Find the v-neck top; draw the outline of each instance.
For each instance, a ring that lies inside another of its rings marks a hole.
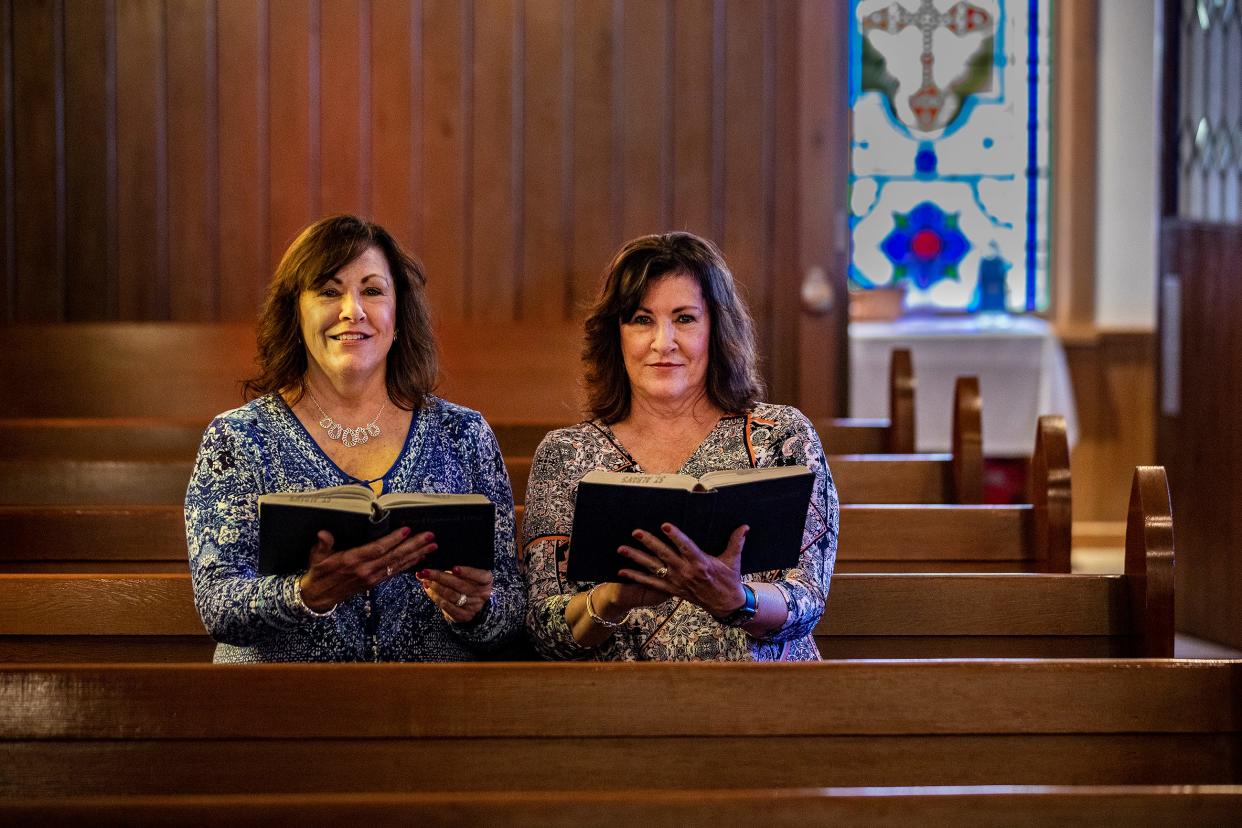
[[[258,575],[258,497],[265,493],[305,491],[364,482],[344,472],[324,453],[280,396],[271,393],[215,418],[205,432],[186,494],[185,515],[189,560],[196,604],[209,633],[218,641],[215,661],[466,661],[498,646],[519,629],[525,608],[525,594],[515,560],[513,499],[509,480],[494,434],[479,413],[432,396],[413,415],[402,450],[384,477],[384,492],[482,493],[496,506],[493,600],[471,624],[449,624],[409,571],[343,601],[330,617],[314,617],[297,601],[297,575]]]
[[[839,516],[838,499],[820,440],[809,420],[796,408],[759,402],[745,415],[724,416],[684,463],[679,472],[697,477],[712,471],[752,467],[806,465],[816,475],[805,523],[799,563],[795,568],[743,576],[743,580],[773,583],[786,600],[787,622],[761,640],[739,628],[724,626],[699,606],[676,599],[632,611],[625,623],[597,648],[584,648],[575,641],[563,613],[572,596],[595,585],[570,580],[564,575],[571,550],[569,540],[578,481],[595,468],[627,473],[642,470],[609,426],[596,420],[548,433],[533,456],[525,507],[522,556],[529,594],[528,630],[537,649],[546,657],[564,659],[639,660],[815,660],[820,658],[811,633],[823,612],[835,561]]]

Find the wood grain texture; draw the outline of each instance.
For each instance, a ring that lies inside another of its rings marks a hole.
[[[110,111],[107,9],[104,0],[65,3],[65,196],[66,200],[65,319],[69,321],[116,319],[116,264],[111,255],[111,241],[115,217],[108,212],[109,180],[115,175],[108,147],[116,134]]]
[[[317,47],[317,16],[311,13],[320,6],[307,0],[268,0],[268,60],[266,66],[267,133],[269,137],[268,241],[266,275],[274,271],[285,250],[303,228],[319,216],[319,148],[317,138],[319,131],[318,89],[311,89],[311,74],[319,69],[312,50],[312,38]]]
[[[995,662],[831,662],[819,664],[593,664],[355,665],[326,670],[320,665],[242,665],[9,667],[0,672],[0,737],[6,740],[175,739],[417,739],[540,738],[749,737],[1012,734],[1236,734],[1242,726],[1233,698],[1242,661],[1056,661]],[[555,715],[531,715],[528,700],[553,691],[560,704]],[[716,707],[697,703],[708,696],[743,705],[747,716],[719,716]],[[787,706],[756,706],[743,701],[780,696],[801,712],[790,717]],[[631,701],[656,688],[666,704],[635,707]],[[1074,705],[1048,706],[1045,699],[1074,696]],[[460,716],[460,710],[488,710],[487,716]],[[833,706],[813,703],[831,696]]]
[[[205,823],[227,814],[231,825],[268,825],[286,818],[306,823],[318,819],[335,822],[361,819],[373,823],[432,822],[447,811],[470,825],[496,820],[506,825],[569,828],[594,821],[604,812],[617,824],[639,824],[675,828],[689,824],[763,824],[774,828],[807,824],[874,824],[878,823],[1035,826],[1080,821],[1091,824],[1182,823],[1197,821],[1214,824],[1228,823],[1242,805],[1242,789],[1235,785],[1193,786],[1033,786],[1015,787],[827,788],[722,789],[488,793],[442,792],[344,794],[161,796],[127,797],[110,796],[0,801],[0,815],[17,824],[47,819],[59,822],[102,820],[110,824]]]
[[[52,0],[12,4],[12,52],[13,200],[17,208],[13,217],[15,281],[8,320],[56,321],[62,318],[65,295],[64,276],[58,256],[58,213],[60,206],[58,194],[57,117],[58,98],[56,61],[58,32],[56,22],[58,4]]]
[[[370,151],[371,62],[367,51],[370,44],[369,30],[372,22],[370,4],[361,0],[334,0],[320,4],[320,30],[311,36],[318,38],[319,69],[318,112],[312,117],[317,117],[320,140],[319,169],[320,187],[317,216],[340,213],[370,215],[371,174]]]
[[[269,236],[269,163],[270,159],[267,68],[269,58],[267,3],[248,0],[220,0],[216,3],[218,126],[218,251],[219,271],[218,304],[220,321],[238,322],[255,319],[264,288],[272,272]]]
[[[167,84],[168,251],[170,319],[189,321],[213,321],[219,317],[218,208],[218,172],[216,33],[215,9],[208,0],[179,0],[168,5],[166,16]]]
[[[369,124],[364,125],[370,136],[369,153],[370,213],[374,220],[385,227],[415,252],[422,249],[421,211],[417,208],[422,198],[422,68],[421,64],[422,22],[421,3],[416,0],[373,0],[370,6],[370,41],[366,69],[370,78]]]

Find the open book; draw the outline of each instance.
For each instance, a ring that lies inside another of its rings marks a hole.
[[[269,494],[258,497],[260,546],[259,567],[260,574],[289,574],[304,570],[320,529],[333,534],[335,550],[346,550],[383,536],[405,525],[413,532],[433,531],[438,549],[420,563],[417,568],[448,569],[458,564],[487,570],[493,567],[494,504],[482,494],[390,493],[378,496],[368,487],[356,484],[313,491]]]
[[[636,565],[616,552],[620,545],[643,548],[630,534],[639,527],[663,539],[662,522],[672,523],[693,539],[706,554],[718,555],[723,552],[733,531],[743,523],[750,527],[742,553],[742,574],[793,567],[798,560],[815,475],[805,466],[790,466],[715,471],[698,478],[677,474],[652,475],[595,470],[580,480],[576,497],[567,570],[568,578],[580,581],[618,581],[617,570]]]

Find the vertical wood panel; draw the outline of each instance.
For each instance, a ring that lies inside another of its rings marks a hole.
[[[219,318],[230,322],[254,319],[270,273],[268,231],[267,61],[267,5],[265,0],[219,0],[217,10],[219,115],[218,120]]]
[[[10,3],[0,3],[0,321],[14,321],[15,271],[12,260],[14,252],[15,208],[14,198],[13,127],[12,71],[13,67],[12,9]]]
[[[515,142],[515,128],[522,126],[514,118],[515,51],[515,44],[520,42],[521,4],[512,0],[490,0],[476,5],[474,22],[473,139],[471,185],[473,196],[469,281],[469,317],[481,320],[512,320],[516,309],[515,277],[518,263],[514,251],[520,237],[516,222],[518,201],[514,190],[521,161]]]
[[[312,24],[317,21],[318,0],[269,0],[268,88],[270,162],[268,273],[273,272],[284,251],[300,230],[316,218],[317,192],[312,200],[312,188],[318,179],[312,175],[312,144],[317,133],[317,112],[312,113],[312,97],[311,78],[313,56],[311,50]],[[312,117],[316,118],[316,131],[312,131]]]
[[[774,136],[774,180],[771,295],[771,343],[765,372],[769,383],[769,400],[793,403],[799,399],[798,377],[798,332],[801,325],[800,288],[798,261],[798,215],[797,208],[799,187],[798,148],[798,11],[795,4],[777,2],[776,6],[775,43],[773,132]]]
[[[51,0],[17,3],[13,8],[13,72],[14,126],[15,252],[14,259],[16,278],[13,319],[20,322],[55,321],[63,319],[64,291],[57,265],[57,181],[55,85],[56,71],[54,4]]]
[[[596,294],[600,275],[617,242],[612,230],[615,219],[612,168],[615,163],[613,133],[615,91],[613,84],[614,47],[611,0],[582,0],[573,6],[572,215],[572,298],[576,307],[589,304]]]
[[[464,278],[465,237],[466,169],[465,114],[463,110],[463,4],[454,0],[425,0],[423,7],[423,93],[422,98],[424,195],[422,224],[424,233],[422,256],[428,270],[429,297],[435,316],[452,321],[465,316]]]
[[[121,317],[130,320],[166,319],[169,305],[169,287],[166,267],[167,223],[163,208],[166,145],[162,99],[165,76],[165,60],[162,4],[156,0],[118,0],[116,10],[118,200],[118,298]]]
[[[711,237],[713,146],[712,137],[713,105],[714,0],[681,0],[672,6],[674,28],[673,71],[673,201],[670,229],[686,230],[707,237]]]
[[[766,134],[770,128],[764,100],[764,83],[766,66],[765,39],[767,17],[763,0],[730,0],[726,7],[725,108],[725,148],[728,172],[724,189],[725,212],[724,238],[719,239],[756,321],[756,342],[762,352],[769,327],[767,249],[770,206],[765,202]],[[768,360],[770,351],[761,354]]]
[[[211,0],[170,0],[167,7],[168,127],[168,202],[170,313],[173,320],[206,321],[218,318],[217,174],[215,43],[215,8]]]
[[[667,229],[671,160],[669,156],[668,139],[671,133],[668,86],[671,74],[668,55],[669,10],[666,0],[626,0],[622,28],[623,87],[621,104],[617,114],[622,124],[623,141],[621,160],[623,203],[621,233],[624,240]]]
[[[105,0],[83,0],[65,5],[65,126],[66,232],[66,319],[73,321],[104,320],[116,317],[115,272],[109,250],[108,177],[108,144],[105,139],[111,128],[107,105],[108,88],[107,27]]]
[[[565,210],[566,91],[565,84],[565,4],[546,0],[525,0],[523,92],[522,188],[523,200],[520,206],[523,230],[519,317],[524,320],[559,320],[573,315],[569,306],[567,241],[568,219]]]
[[[371,91],[370,121],[371,147],[370,157],[371,215],[401,242],[420,255],[421,236],[416,233],[414,223],[414,185],[421,162],[421,153],[416,150],[415,102],[420,92],[417,68],[414,62],[420,16],[408,0],[375,0],[372,5],[370,61]]]
[[[369,73],[364,75],[362,64],[366,51],[361,37],[366,9],[363,0],[331,0],[321,4],[321,28],[319,37],[320,81],[319,132],[321,138],[320,173],[320,214],[348,213],[369,214],[366,194],[371,164],[363,159],[363,121],[369,127]]]

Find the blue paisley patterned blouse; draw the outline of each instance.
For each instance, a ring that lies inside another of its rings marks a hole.
[[[296,575],[261,576],[256,573],[258,546],[257,497],[263,493],[309,490],[361,482],[344,473],[323,453],[279,395],[267,395],[215,418],[204,435],[186,495],[185,517],[190,565],[196,604],[209,633],[217,640],[216,662],[285,661],[463,661],[494,648],[520,628],[526,601],[514,554],[514,511],[510,484],[495,437],[479,413],[432,397],[414,414],[403,449],[384,479],[384,491],[482,493],[496,503],[494,598],[471,622],[459,625],[446,621],[410,572],[402,573],[341,603],[330,617],[313,617],[296,599]]]
[[[822,614],[835,561],[838,526],[838,497],[818,436],[803,413],[792,407],[759,403],[747,415],[724,416],[679,471],[697,477],[711,471],[753,466],[807,465],[816,477],[805,525],[801,555],[797,568],[743,576],[744,580],[771,582],[783,593],[788,609],[787,623],[760,641],[739,628],[723,626],[699,606],[674,598],[656,606],[632,610],[626,623],[595,649],[584,648],[574,640],[563,613],[571,598],[594,584],[570,581],[564,576],[577,483],[589,470],[642,471],[608,426],[596,421],[550,432],[541,443],[533,459],[525,509],[523,562],[529,591],[527,626],[536,647],[546,657],[562,659],[635,660],[819,660],[819,654],[811,634]]]

